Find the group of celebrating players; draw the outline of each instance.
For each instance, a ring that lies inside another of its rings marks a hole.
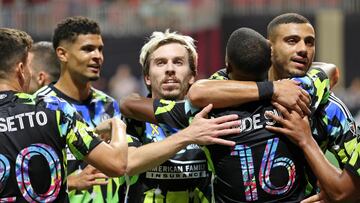
[[[287,13],[275,17],[268,25],[267,39],[251,28],[239,28],[232,33],[226,44],[225,68],[219,70],[209,78],[196,81],[198,54],[192,37],[173,32],[154,32],[141,49],[139,60],[149,94],[146,98],[136,94],[129,95],[118,102],[103,92],[92,87],[91,82],[99,79],[104,58],[101,31],[97,22],[85,17],[69,17],[60,22],[54,30],[52,42],[33,43],[32,38],[24,31],[8,28],[0,28],[0,137],[0,202],[130,202],[141,203],[279,202],[359,202],[360,170],[360,149],[358,129],[347,107],[330,91],[338,76],[336,66],[328,63],[313,62],[315,53],[315,30],[305,17],[295,13]],[[341,170],[331,165],[323,154],[327,150],[332,151],[339,162]]]

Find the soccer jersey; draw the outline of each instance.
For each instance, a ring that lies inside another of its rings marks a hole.
[[[205,203],[210,202],[211,194],[211,189],[209,186],[211,176],[207,166],[207,162],[205,154],[198,145],[192,144],[181,150],[168,160],[161,164],[139,175],[137,182],[129,188],[135,188],[129,195],[129,202],[138,202],[151,203],[164,202],[173,203],[194,202]],[[141,122],[131,119],[127,119],[128,128],[127,129],[127,133],[137,137],[142,144],[146,144],[161,141],[179,130],[175,128],[170,128],[165,125],[157,125],[145,122]]]
[[[357,143],[356,134],[355,130],[356,126],[355,120],[348,109],[339,98],[336,97],[333,93],[328,90],[328,84],[325,84],[326,80],[320,79],[324,77],[319,68],[313,68],[307,73],[308,77],[293,78],[293,80],[299,81],[304,89],[311,95],[312,103],[311,107],[312,115],[310,120],[313,136],[323,151],[329,150],[334,154],[339,162],[341,167],[348,161]],[[211,76],[211,79],[225,80],[229,79],[224,68]],[[309,80],[313,80],[314,85],[312,86]]]
[[[328,102],[320,105],[318,109],[315,113],[311,120],[311,124],[313,131],[313,135],[316,140],[323,151],[328,150],[334,154],[338,161],[341,168],[343,168],[344,164],[348,161],[354,150],[358,142],[356,135],[357,135],[356,130],[357,127],[354,119],[350,112],[340,99],[336,97],[332,92],[329,97]]]
[[[55,88],[53,83],[42,88],[35,93],[37,95],[51,95],[59,97],[65,100],[71,104],[83,118],[89,126],[95,127],[103,121],[112,117],[120,117],[119,105],[115,100],[99,90],[92,88],[89,96],[86,100],[81,102],[73,99],[67,96],[59,90]],[[118,202],[123,197],[124,189],[120,187],[124,182],[124,180],[117,178],[108,178],[108,185],[102,186],[96,185],[92,188],[88,190],[84,190],[80,191],[76,190],[69,191],[69,195],[70,201],[75,203],[77,202],[81,203],[88,202]],[[77,160],[75,158],[70,152],[68,147],[67,151],[68,167],[67,173],[70,175],[74,173],[78,173],[88,165],[85,162]]]
[[[87,126],[80,116],[76,112],[74,108],[64,100],[52,96],[46,97],[36,97],[23,93],[18,93],[10,91],[0,92],[0,172],[1,177],[0,181],[0,202],[68,202],[67,188],[66,183],[66,170],[67,170],[65,145],[67,145],[75,157],[81,160],[93,149],[101,142],[95,135],[92,128]]]
[[[360,129],[358,127],[357,132],[357,136],[358,134],[357,141],[358,141],[351,155],[351,157],[347,162],[345,165],[345,168],[349,170],[350,172],[359,177],[360,177],[360,142],[359,144],[360,138],[359,133]]]
[[[331,151],[337,159],[341,168],[343,168],[344,164],[348,162],[358,142],[357,139],[355,130],[356,128],[356,124],[354,119],[350,112],[340,99],[339,99],[327,89],[328,84],[325,84],[326,81],[322,80],[323,76],[318,77],[321,72],[321,70],[317,68],[312,68],[307,73],[308,77],[293,78],[293,80],[299,81],[304,89],[311,95],[313,103],[311,107],[312,114],[310,121],[313,136],[324,153],[327,150]],[[213,75],[211,79],[227,80],[228,77],[224,68]],[[309,170],[307,170],[308,180],[312,186],[316,186],[316,178],[308,166],[307,166]],[[308,188],[309,189],[308,193],[313,193],[316,187]],[[309,80],[313,80],[313,86],[309,85]]]
[[[209,163],[210,168],[215,172],[216,176],[214,183],[215,199],[216,202],[298,202],[304,198],[307,181],[305,174],[305,160],[301,150],[289,141],[286,137],[272,133],[265,129],[265,125],[276,125],[264,115],[267,111],[275,114],[279,114],[275,108],[270,105],[269,101],[259,101],[250,103],[239,107],[213,110],[210,115],[215,117],[232,113],[238,114],[241,121],[241,133],[225,137],[236,142],[236,147],[229,147],[217,145],[212,145],[205,148]],[[162,100],[158,100],[154,102],[154,109],[157,120],[161,123],[165,123],[171,127],[180,128],[186,127],[196,111],[189,102],[185,101],[181,102],[174,102]],[[328,80],[322,71],[315,70],[305,77],[296,79],[301,81],[301,85],[309,92],[312,98],[312,106],[320,105],[323,98],[327,96],[328,86]],[[214,78],[227,78],[226,72],[218,72]]]

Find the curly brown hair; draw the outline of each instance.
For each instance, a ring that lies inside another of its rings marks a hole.
[[[67,18],[58,24],[54,31],[53,37],[52,42],[53,40],[53,45],[55,50],[59,45],[61,41],[65,41],[74,42],[79,34],[101,34],[101,31],[99,26],[97,22],[88,18],[80,16],[74,16],[76,17],[71,17]]]

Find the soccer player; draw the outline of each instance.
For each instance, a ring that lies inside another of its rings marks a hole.
[[[38,90],[35,94],[40,95],[51,95],[59,97],[72,104],[73,106],[89,126],[95,127],[104,120],[114,117],[119,117],[120,115],[118,103],[114,99],[102,92],[92,87],[91,82],[99,79],[104,58],[103,55],[103,43],[100,28],[97,22],[84,17],[69,17],[58,24],[54,31],[53,38],[53,46],[61,66],[61,73],[57,83],[52,83]],[[68,147],[67,154],[68,165],[67,170],[68,177],[69,197],[71,202],[115,202],[119,201],[119,192],[120,182],[119,178],[107,179],[105,175],[92,166],[76,159],[70,152]]]
[[[173,203],[178,202],[209,202],[211,197],[209,184],[211,175],[207,167],[206,157],[204,153],[198,145],[189,145],[180,151],[176,151],[172,156],[162,160],[152,167],[145,164],[145,160],[133,162],[127,168],[142,168],[140,172],[138,182],[131,187],[140,187],[136,194],[130,192],[130,201],[137,197],[139,202],[157,202],[157,201]],[[197,54],[193,38],[167,30],[164,32],[153,32],[149,40],[141,49],[140,60],[143,69],[144,79],[150,93],[150,97],[156,99],[163,99],[180,100],[184,98],[190,86],[194,83],[197,70]],[[128,119],[128,133],[136,136],[143,145],[150,147],[150,143],[156,143],[167,138],[171,138],[177,129],[169,129],[165,126],[144,122],[138,122]],[[135,148],[129,145],[129,155]],[[164,148],[171,147],[163,145]],[[138,166],[131,166],[135,163]],[[137,156],[145,156],[141,154]]]
[[[299,149],[275,135],[264,130],[264,123],[268,122],[264,116],[264,111],[271,111],[276,112],[268,101],[263,104],[258,103],[250,104],[239,109],[232,109],[232,113],[240,114],[240,118],[244,118],[241,125],[242,132],[228,138],[239,144],[234,147],[209,146],[206,151],[211,169],[215,172],[216,178],[214,183],[215,195],[216,202],[269,201],[292,201],[296,202],[300,200],[304,197],[306,184],[303,165],[304,161],[303,157],[294,155]],[[231,77],[237,79],[262,81],[267,77],[266,73],[271,64],[270,59],[270,48],[266,40],[259,34],[252,30],[243,28],[236,31],[232,34],[227,46],[228,69],[231,73]],[[167,124],[172,128],[176,129],[186,127],[191,119],[191,116],[195,111],[187,101],[179,102],[160,100],[155,100],[152,116],[155,114],[157,122]],[[143,114],[150,113],[145,109],[149,101],[143,101],[142,106],[144,112],[138,109],[139,106],[133,99],[124,100],[124,106]],[[273,152],[269,154],[264,148],[274,150],[278,148],[279,154],[276,156],[280,158],[274,160]],[[268,166],[264,161],[262,165],[262,158],[271,163],[272,161],[284,163]],[[275,175],[271,177],[277,177],[275,183],[269,180],[270,169]],[[239,164],[242,159],[248,160],[251,164]],[[248,175],[242,179],[242,171]],[[305,82],[310,82],[310,78],[302,80]],[[280,172],[283,168],[288,173]],[[323,82],[327,79],[317,78]],[[248,52],[249,46],[253,52]],[[256,174],[261,174],[255,179]],[[128,114],[125,110],[123,114]],[[312,89],[313,93],[317,90]],[[259,183],[259,189],[256,188]],[[261,82],[258,84],[265,84]],[[252,150],[256,152],[251,153]]]
[[[67,145],[77,159],[82,159],[98,168],[109,176],[119,176],[125,173],[127,161],[126,125],[119,119],[113,119],[99,126],[97,130],[103,132],[111,130],[111,140],[109,144],[98,139],[93,128],[87,126],[85,122],[78,115],[73,107],[63,100],[53,96],[45,97],[37,97],[21,92],[28,91],[31,76],[31,72],[28,62],[28,52],[31,47],[32,41],[31,37],[23,31],[5,28],[0,28],[0,79],[0,169],[1,173],[0,192],[0,202],[67,202],[66,167],[65,146]]]
[[[51,83],[52,82],[58,80],[60,73],[60,64],[53,47],[51,42],[44,41],[40,41],[33,44],[32,48],[30,49],[29,56],[29,64],[32,71],[32,77],[31,79],[29,93],[34,93],[40,88]]]

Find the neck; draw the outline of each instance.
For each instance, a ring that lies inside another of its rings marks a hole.
[[[271,66],[268,72],[268,80],[271,81],[280,80],[281,78],[278,73],[274,67],[275,66]]]
[[[171,100],[176,101],[185,99],[185,96],[187,95],[180,95],[179,97],[175,98],[167,98],[159,96],[153,95],[153,93],[151,98],[154,99],[160,99]]]
[[[16,83],[16,82],[5,79],[0,79],[0,91],[11,91],[22,92],[23,90],[23,88],[19,85],[21,84]]]
[[[80,83],[70,79],[70,80],[63,77],[59,77],[61,78],[56,82],[54,86],[58,89],[63,93],[69,97],[74,99],[80,101],[86,100],[89,96],[91,87],[90,82],[82,83]]]

